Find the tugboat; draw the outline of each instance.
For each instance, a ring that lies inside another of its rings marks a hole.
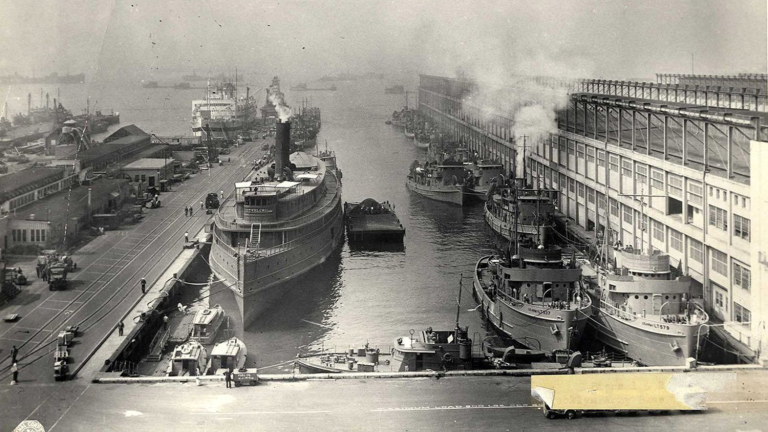
[[[168,366],[167,373],[168,376],[193,376],[202,375],[207,363],[207,354],[205,348],[198,342],[186,342],[174,348],[171,359]]]
[[[478,160],[465,163],[465,167],[471,172],[472,179],[472,183],[469,188],[472,195],[483,202],[487,202],[489,198],[489,193],[492,187],[493,181],[499,178],[504,171],[504,166],[500,163],[487,160]]]
[[[416,161],[413,162],[406,183],[407,188],[431,199],[460,205],[464,205],[467,191],[465,184],[466,171],[462,162],[451,160],[446,160],[441,163],[433,162],[427,162],[423,165]]]
[[[206,373],[208,375],[222,375],[225,370],[239,370],[245,366],[247,355],[247,349],[245,345],[240,339],[234,337],[230,339],[215,345],[212,350]]]
[[[522,178],[507,182],[501,174],[490,183],[486,194],[487,198],[484,211],[485,220],[494,232],[509,241],[519,236],[538,237],[542,243],[549,243],[549,233],[554,232],[555,224],[553,216],[558,198],[559,191],[552,189],[530,188],[524,187]],[[477,193],[482,191],[476,188]]]
[[[486,256],[477,261],[474,278],[474,295],[480,304],[480,309],[490,324],[504,336],[514,340],[524,346],[554,354],[558,351],[573,350],[577,347],[592,311],[592,301],[581,285],[581,269],[576,267],[573,258],[568,266],[564,264],[561,248],[544,243],[545,236],[526,237],[521,235],[514,238],[507,250],[506,256]],[[515,226],[517,226],[519,210],[513,212]],[[513,187],[512,203],[517,203],[515,191]]]
[[[195,340],[205,345],[212,344],[225,318],[225,314],[223,308],[218,304],[213,307],[204,309],[197,312],[193,320],[193,327],[191,336],[191,340]]]
[[[597,340],[614,350],[624,354],[642,365],[653,366],[686,366],[687,358],[696,357],[697,339],[706,335],[705,326],[709,319],[701,304],[703,300],[699,292],[695,299],[691,276],[678,275],[673,279],[668,255],[657,251],[649,254],[628,247],[623,250],[614,250],[614,263],[603,266],[596,266],[596,275],[587,279],[587,291],[593,299],[598,311],[593,321]]]
[[[380,203],[371,198],[369,198],[359,203],[345,203],[344,207],[347,235],[350,242],[402,242],[405,234],[405,230],[394,212],[394,206],[388,202]]]

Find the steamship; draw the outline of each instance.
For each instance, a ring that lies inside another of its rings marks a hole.
[[[249,128],[256,113],[256,105],[248,90],[244,99],[238,99],[236,84],[227,81],[212,88],[209,83],[206,98],[193,101],[191,124],[194,136],[206,137],[206,130],[210,133],[212,139],[222,139],[233,140],[241,130]]]
[[[628,248],[614,251],[614,262],[603,266],[586,266],[594,271],[586,278],[588,293],[599,308],[591,323],[596,331],[596,339],[601,343],[627,356],[641,364],[649,366],[685,366],[689,358],[696,358],[699,339],[707,334],[707,323],[709,318],[702,306],[703,301],[701,289],[695,290],[690,276],[681,275],[678,270],[674,276],[670,268],[669,255],[654,251],[650,253]]]
[[[582,270],[576,267],[573,257],[566,266],[560,247],[547,243],[546,228],[542,231],[534,225],[533,235],[528,235],[518,232],[511,242],[506,254],[499,256],[486,256],[477,261],[474,275],[473,292],[482,312],[490,324],[503,335],[529,348],[554,353],[564,350],[574,350],[579,344],[588,320],[592,313],[592,301],[582,286]],[[513,186],[510,190],[510,202],[513,207],[514,226],[518,226],[520,217],[524,212],[526,192]],[[537,224],[542,220],[537,219],[533,222]]]
[[[235,194],[224,201],[216,213],[212,226],[213,240],[210,256],[210,265],[215,274],[229,286],[245,327],[280,299],[296,278],[320,264],[342,243],[343,219],[340,172],[336,167],[335,156],[331,153],[315,156],[300,151],[289,155],[291,122],[276,121],[276,142],[274,167],[266,167],[254,172],[244,181],[235,183]]]

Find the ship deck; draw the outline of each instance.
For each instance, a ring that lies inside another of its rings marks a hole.
[[[328,169],[319,183],[324,183],[327,191],[325,195],[313,206],[302,214],[298,215],[293,215],[287,218],[281,220],[260,222],[262,226],[262,230],[279,230],[295,228],[305,224],[309,221],[320,217],[332,209],[339,198],[339,194],[340,184],[336,176]],[[225,230],[238,231],[250,231],[252,223],[241,221],[237,214],[235,201],[229,197],[220,207],[215,219],[218,226]],[[306,186],[300,185],[299,188],[304,188],[297,191],[297,196],[319,186],[317,185]],[[256,173],[254,177],[258,178],[260,173],[266,177],[266,167]],[[298,171],[294,174],[298,175],[303,172]]]

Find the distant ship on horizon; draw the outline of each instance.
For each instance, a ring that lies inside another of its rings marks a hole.
[[[0,76],[0,84],[83,84],[85,81],[85,74],[83,73],[72,75],[68,73],[65,75],[60,75],[56,72],[54,72],[42,77],[30,77],[22,76],[17,73],[10,75]]]

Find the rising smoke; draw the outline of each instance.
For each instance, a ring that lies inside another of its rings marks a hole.
[[[523,141],[529,146],[535,146],[557,131],[556,113],[567,106],[569,98],[569,85],[574,79],[594,77],[594,65],[581,55],[577,39],[583,28],[559,17],[582,13],[566,3],[554,1],[528,2],[514,0],[507,2],[493,2],[486,8],[474,8],[471,15],[462,12],[469,4],[448,5],[431,11],[432,20],[423,26],[424,31],[414,37],[424,47],[427,60],[420,68],[427,73],[449,75],[454,71],[458,77],[474,82],[473,91],[463,97],[463,105],[483,108],[481,115],[490,120],[499,115],[513,120],[511,134],[517,149],[518,176],[522,168]]]
[[[292,110],[285,102],[282,93],[270,91],[269,96],[269,100],[275,105],[279,120],[282,122],[288,121],[292,115]]]

